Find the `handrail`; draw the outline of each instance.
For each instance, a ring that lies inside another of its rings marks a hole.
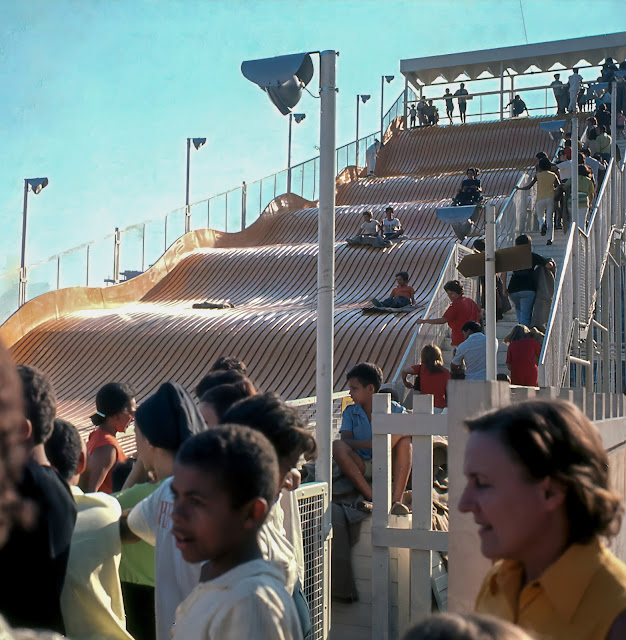
[[[438,301],[438,294],[442,289],[446,281],[450,279],[451,266],[454,265],[454,270],[456,270],[456,265],[459,251],[468,255],[474,252],[472,250],[457,243],[455,243],[451,250],[438,279],[433,289],[434,294],[431,298],[422,316],[426,318]],[[427,329],[426,329],[422,323],[414,333],[408,345],[404,355],[392,379],[393,383],[398,382],[401,376],[401,372],[405,365],[409,357],[414,351],[418,340]]]
[[[574,239],[577,230],[577,226],[574,222],[569,229],[565,252],[562,266],[560,270],[556,288],[553,297],[553,303],[550,310],[542,347],[539,359],[539,365],[545,364],[545,359],[553,329],[554,322],[554,318],[557,313],[557,304],[554,303],[559,300],[562,294],[564,286],[564,282],[572,255]]]

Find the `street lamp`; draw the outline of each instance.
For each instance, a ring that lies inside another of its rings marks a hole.
[[[42,178],[24,179],[23,219],[21,256],[20,265],[20,275],[18,295],[18,306],[20,307],[26,302],[27,282],[26,259],[26,245],[27,223],[28,193],[30,189],[36,195],[40,193],[49,183],[49,178]]]
[[[297,125],[306,118],[306,114],[300,113],[301,114],[296,114],[289,112],[289,124],[288,147],[288,164],[287,187],[287,193],[291,193],[291,185],[292,173],[291,162],[292,140],[292,122],[294,119]]]
[[[331,495],[331,466],[333,367],[334,268],[336,148],[335,144],[336,128],[336,90],[335,73],[337,52],[328,50],[320,52],[320,151],[318,233],[317,318],[316,329],[316,424],[319,455],[317,459],[316,476],[320,481],[328,483]],[[270,99],[283,115],[288,115],[299,102],[303,88],[310,82],[313,76],[313,68],[310,52],[243,62],[241,68],[243,75],[267,93]],[[330,519],[327,511],[325,515],[325,530],[330,533]]]
[[[384,143],[384,139],[383,137],[384,133],[383,129],[384,107],[384,88],[385,82],[388,84],[394,80],[394,75],[382,75],[381,78],[381,100],[380,123],[380,139],[381,143]]]
[[[190,152],[192,142],[196,150],[197,150],[206,143],[207,138],[187,138],[186,157],[186,194],[185,217],[185,233],[190,232],[190,222],[191,218],[190,207]]]
[[[355,163],[358,169],[359,163],[359,116],[360,100],[364,105],[372,96],[368,94],[358,94],[356,97],[356,159]]]

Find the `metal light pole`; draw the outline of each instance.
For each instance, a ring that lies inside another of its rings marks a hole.
[[[371,97],[371,95],[365,94],[358,94],[356,97],[356,158],[355,163],[358,169],[359,163],[359,111],[360,105],[359,101],[361,100],[364,105]]]
[[[382,75],[381,78],[381,97],[380,120],[380,140],[382,145],[384,142],[383,136],[384,134],[383,128],[384,110],[384,88],[385,82],[389,83],[394,80],[394,75]]]
[[[190,152],[191,144],[192,142],[196,150],[197,150],[206,143],[207,138],[187,138],[186,157],[186,182],[185,227],[185,233],[190,232],[190,222],[191,218],[190,207]]]
[[[496,319],[496,267],[495,260],[496,238],[496,209],[494,204],[488,204],[485,209],[485,238],[486,242],[485,253],[485,284],[484,288],[485,296],[486,374],[486,380],[496,380],[497,374]]]
[[[306,114],[299,114],[289,113],[289,122],[288,145],[288,162],[287,189],[287,193],[291,193],[292,175],[291,159],[292,145],[292,121],[295,120],[297,125],[301,122],[306,118]]]
[[[49,183],[48,177],[42,178],[24,179],[24,186],[23,213],[22,240],[20,266],[20,274],[18,294],[18,306],[20,307],[26,303],[27,290],[26,246],[27,224],[28,192],[32,190],[35,195],[39,194]]]

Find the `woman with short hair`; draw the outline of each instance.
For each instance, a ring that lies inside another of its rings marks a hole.
[[[460,512],[472,513],[478,525],[482,554],[495,563],[484,580],[474,610],[504,619],[551,640],[614,640],[626,638],[626,565],[608,550],[600,538],[610,539],[619,531],[623,509],[621,497],[610,489],[608,459],[598,430],[575,405],[561,400],[552,399],[518,403],[466,421],[470,434],[465,453],[464,470],[467,482],[459,503]]]

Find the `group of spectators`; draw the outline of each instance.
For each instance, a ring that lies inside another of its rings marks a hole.
[[[137,405],[132,387],[122,383],[107,383],[98,392],[92,421],[96,427],[85,444],[75,426],[56,415],[57,403],[51,382],[44,373],[26,365],[14,367],[0,346],[0,545],[0,635],[6,639],[39,637],[34,631],[12,630],[5,626],[48,632],[40,636],[51,640],[63,634],[72,640],[180,638],[186,640],[259,638],[302,639],[311,627],[303,592],[304,568],[301,526],[294,492],[300,477],[296,468],[301,457],[313,458],[317,443],[295,412],[274,393],[258,393],[248,376],[245,365],[235,358],[220,358],[196,387],[199,404],[182,385],[167,381]],[[134,420],[137,456],[131,467],[115,435],[126,430]]]
[[[422,97],[417,101],[412,103],[409,109],[409,117],[410,129],[419,125],[421,127],[434,125],[438,124],[440,118],[438,109],[433,103],[433,99],[427,99]],[[460,86],[453,95],[448,87],[442,99],[445,101],[446,113],[450,123],[453,124],[454,104],[454,97],[458,101],[459,117],[462,124],[466,122],[467,101],[471,99],[468,91],[465,87],[465,83],[460,83]]]
[[[616,96],[612,96],[612,84],[616,78],[616,74],[626,71],[626,61],[621,62],[618,66],[612,58],[607,57],[601,68],[600,76],[586,87],[578,68],[573,68],[572,73],[564,84],[559,73],[554,74],[554,80],[551,85],[556,103],[558,115],[580,111],[604,108],[610,113],[612,107],[616,108],[618,114],[622,114],[626,108],[626,90],[621,82],[618,86]]]

